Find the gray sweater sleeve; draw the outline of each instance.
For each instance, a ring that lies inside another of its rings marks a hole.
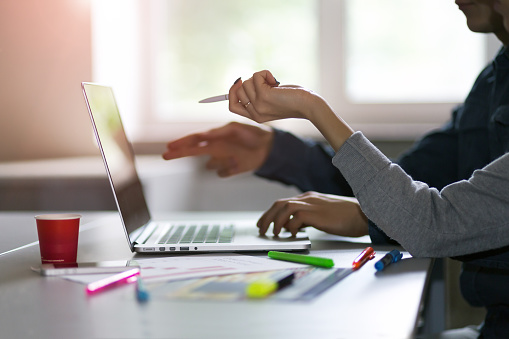
[[[396,240],[413,255],[419,257],[447,257],[463,255],[494,249],[509,245],[509,152],[482,169],[475,171],[470,179],[453,183],[439,191],[421,182],[413,181],[400,167],[389,160],[358,131],[350,137],[333,158],[333,163],[343,174],[351,186],[359,202],[364,213],[392,238]]]

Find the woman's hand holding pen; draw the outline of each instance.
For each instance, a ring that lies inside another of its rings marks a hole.
[[[313,123],[324,136],[334,149],[338,150],[347,139],[353,134],[353,130],[335,113],[325,100],[315,93],[298,86],[278,86],[278,82],[270,72],[266,70],[255,73],[253,77],[243,82],[240,79],[234,83],[229,92],[229,107],[230,111],[260,123],[282,119],[293,118],[306,119]]]
[[[295,86],[284,86],[278,87],[279,84],[269,71],[262,71],[254,74],[253,77],[243,82],[240,79],[234,83],[229,92],[229,107],[232,112],[249,118],[259,123],[281,119],[290,118],[307,118],[301,112],[304,105],[301,101],[308,99],[305,95],[307,91],[305,89]]]

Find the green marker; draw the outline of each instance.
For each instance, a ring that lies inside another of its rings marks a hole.
[[[333,260],[329,258],[324,258],[305,255],[290,253],[274,251],[269,251],[268,256],[273,259],[282,260],[300,263],[323,267],[330,268],[334,266]]]

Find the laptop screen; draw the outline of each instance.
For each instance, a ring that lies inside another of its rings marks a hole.
[[[115,198],[132,250],[133,244],[132,234],[135,230],[149,222],[150,216],[143,192],[142,186],[135,167],[133,149],[126,136],[113,92],[110,87],[87,83],[83,83],[82,85],[93,127]]]

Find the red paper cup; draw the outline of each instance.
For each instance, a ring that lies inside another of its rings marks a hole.
[[[75,214],[48,214],[44,215],[39,215],[35,217],[37,226],[41,258],[43,264],[75,263],[77,259],[77,254],[79,226],[81,215]]]

